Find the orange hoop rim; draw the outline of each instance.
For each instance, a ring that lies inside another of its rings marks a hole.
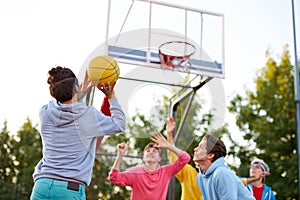
[[[159,54],[165,55],[168,56],[172,56],[180,58],[180,57],[184,58],[188,58],[187,59],[194,54],[196,49],[195,45],[192,44],[186,41],[168,41],[170,42],[166,42],[160,45],[158,49],[159,49]],[[170,44],[172,44],[173,43],[179,43],[188,45],[189,46],[193,48],[191,49],[193,49],[191,53],[180,56],[176,56],[168,54],[162,52],[162,50],[161,50],[163,46]]]

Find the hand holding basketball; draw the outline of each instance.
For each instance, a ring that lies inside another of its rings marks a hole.
[[[115,97],[114,88],[115,84],[114,82],[112,86],[110,83],[103,84],[105,83],[100,83],[102,84],[99,84],[98,83],[97,88],[105,94],[108,99]]]

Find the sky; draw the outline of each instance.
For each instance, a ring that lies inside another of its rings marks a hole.
[[[88,0],[84,1],[74,0],[53,0],[49,1],[31,0],[0,0],[0,23],[1,27],[0,36],[0,80],[1,90],[0,121],[1,127],[6,119],[9,131],[13,133],[18,131],[28,116],[35,125],[39,123],[38,113],[41,106],[45,104],[51,99],[46,81],[48,69],[56,65],[61,65],[71,68],[75,73],[79,72],[88,55],[105,40],[106,17],[106,0]],[[254,80],[258,71],[266,64],[265,52],[269,49],[273,58],[279,58],[283,50],[283,45],[288,44],[291,55],[291,60],[294,65],[291,1],[283,0],[173,0],[169,2],[221,13],[225,15],[225,78],[221,80],[225,96],[226,106],[235,94],[243,94],[246,88],[254,89]],[[295,1],[298,59],[300,50],[300,2]],[[226,112],[223,123],[229,123],[233,132],[239,132],[234,126],[234,116]],[[133,96],[136,106],[144,106],[144,102]],[[144,93],[148,89],[144,88]]]

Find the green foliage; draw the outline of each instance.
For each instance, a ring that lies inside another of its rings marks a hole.
[[[256,79],[256,91],[247,91],[246,96],[237,95],[230,101],[229,111],[236,114],[236,123],[240,130],[244,132],[244,138],[247,144],[240,145],[232,140],[234,144],[230,150],[231,154],[240,158],[242,164],[238,172],[239,175],[247,176],[249,171],[247,165],[254,157],[258,157],[264,160],[269,166],[271,170],[271,176],[266,178],[266,183],[271,186],[276,193],[277,199],[298,199],[298,181],[296,134],[295,108],[294,95],[293,67],[289,60],[289,52],[285,48],[281,57],[280,63],[277,63],[268,53],[266,66],[262,68]],[[254,142],[257,146],[252,146]]]
[[[33,180],[32,176],[35,166],[41,158],[42,154],[42,149],[41,140],[39,132],[36,127],[32,125],[31,121],[28,118],[16,135],[16,138],[13,143],[14,148],[12,152],[15,158],[14,162],[15,164],[14,168],[17,174],[16,179],[16,188],[15,192],[16,196],[15,198],[20,199],[22,198],[27,199],[30,197],[33,185]]]
[[[10,134],[7,130],[6,122],[4,122],[4,127],[2,130],[0,137],[1,146],[0,167],[1,176],[0,189],[0,199],[29,199],[32,190],[33,184],[32,174],[35,166],[41,157],[42,151],[40,136],[38,131],[35,126],[33,126],[31,122],[28,118],[19,131],[15,134]]]
[[[10,167],[13,166],[13,157],[11,153],[13,148],[12,141],[13,140],[9,133],[7,129],[7,123],[5,120],[4,125],[4,126],[1,131],[0,136],[0,188],[0,199],[12,199],[13,196],[12,191],[14,190],[13,177],[15,177],[15,172],[13,168]]]
[[[141,114],[138,111],[136,115],[132,117],[132,123],[131,121],[128,125],[129,133],[128,132],[129,137],[134,137],[134,149],[141,153],[146,145],[150,142],[151,142],[150,138],[153,133],[155,132],[159,132],[158,127],[153,124],[151,120],[146,118],[145,115]],[[151,117],[153,118],[154,116],[152,115]]]
[[[128,200],[130,199],[130,191],[126,190],[126,188],[122,187],[118,187],[109,182],[109,180],[107,179],[109,171],[110,171],[111,165],[107,165],[112,161],[107,161],[112,158],[105,156],[100,157],[102,158],[98,157],[95,161],[93,169],[92,181],[86,192],[88,200],[89,199],[94,200],[98,199],[105,200],[117,200],[121,199]]]

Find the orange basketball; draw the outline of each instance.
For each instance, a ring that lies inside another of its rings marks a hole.
[[[90,81],[98,85],[102,83],[106,84],[107,83],[114,84],[118,79],[120,74],[120,70],[118,64],[115,59],[111,57],[106,55],[102,55],[94,58],[91,60],[87,69],[88,76],[90,80]]]

